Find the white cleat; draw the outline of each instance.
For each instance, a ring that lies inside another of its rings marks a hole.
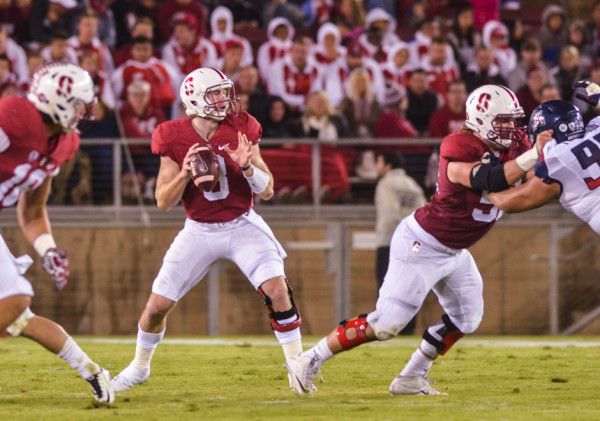
[[[417,376],[415,377],[407,377],[398,375],[391,383],[389,390],[392,395],[447,395],[447,393],[440,392],[433,388],[430,384],[433,380],[426,377]]]
[[[99,370],[101,371],[86,379],[90,385],[92,389],[92,393],[94,398],[97,402],[106,403],[113,403],[115,399],[114,391],[111,385],[110,377],[110,373],[103,369]]]
[[[295,393],[300,395],[307,394],[312,394],[313,391],[317,390],[313,383],[315,375],[320,372],[320,367],[322,366],[323,362],[319,356],[315,355],[310,356],[302,354],[288,359],[284,365],[288,372],[290,380],[290,387]]]
[[[111,385],[112,384],[113,391],[118,392],[125,391],[138,384],[144,383],[148,380],[150,373],[150,368],[140,369],[132,365],[130,365],[112,379]]]

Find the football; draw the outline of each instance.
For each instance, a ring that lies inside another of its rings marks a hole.
[[[191,178],[196,187],[206,192],[212,191],[215,187],[219,180],[220,170],[220,166],[216,155],[209,146],[203,145],[199,151],[192,156],[193,158],[191,164]]]

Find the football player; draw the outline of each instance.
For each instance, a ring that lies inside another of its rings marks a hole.
[[[52,177],[56,175],[61,165],[73,157],[79,146],[80,138],[76,129],[79,122],[86,114],[95,100],[93,83],[88,73],[78,66],[63,62],[51,62],[38,69],[33,76],[27,98],[12,96],[0,100],[0,209],[17,204],[17,213],[20,226],[26,236],[42,259],[42,267],[53,277],[57,289],[62,290],[67,284],[69,273],[69,265],[66,251],[58,249],[52,235],[46,207]],[[13,336],[23,336],[34,340],[70,364],[91,384],[93,396],[97,401],[109,403],[114,401],[114,395],[110,385],[109,373],[91,360],[72,338],[57,323],[36,315],[28,308],[34,294],[32,284],[23,276],[33,260],[28,256],[14,257],[0,235],[0,332],[8,331]]]
[[[440,147],[440,165],[436,188],[430,202],[402,220],[396,229],[391,240],[389,265],[374,311],[346,320],[309,350],[287,361],[286,366],[296,393],[311,393],[315,375],[325,360],[340,352],[374,340],[386,340],[396,336],[419,310],[429,291],[433,290],[445,312],[440,319],[425,330],[421,343],[399,375],[392,382],[389,389],[393,395],[421,394],[434,395],[444,394],[431,387],[427,375],[435,359],[444,354],[465,334],[473,332],[479,326],[483,313],[482,278],[468,248],[485,235],[502,215],[501,211],[491,204],[484,193],[505,190],[522,179],[534,166],[542,146],[551,138],[547,132],[538,137],[537,148],[532,148],[518,122],[525,115],[514,93],[502,85],[484,85],[471,93],[466,102],[466,120],[462,130],[445,136]]]
[[[553,139],[544,146],[543,153],[535,167],[535,176],[516,188],[488,195],[495,206],[507,212],[520,212],[542,206],[553,199],[558,198],[563,207],[577,216],[591,227],[596,233],[600,234],[600,116],[591,120],[586,129],[579,108],[564,100],[552,100],[538,106],[533,112],[528,129],[529,137],[533,138],[539,133],[546,130],[553,130]]]
[[[236,263],[262,297],[267,308],[272,329],[283,348],[286,360],[302,352],[300,328],[301,319],[292,296],[292,291],[285,277],[283,262],[286,254],[263,219],[253,211],[253,194],[266,201],[273,196],[273,178],[261,156],[259,146],[262,130],[257,120],[246,112],[236,113],[233,83],[222,71],[211,68],[199,68],[187,75],[181,86],[180,95],[188,117],[159,124],[152,136],[152,151],[161,157],[156,189],[157,206],[164,211],[168,211],[181,201],[187,217],[184,227],[176,237],[166,254],[161,268],[152,286],[152,291],[139,321],[135,358],[112,382],[115,391],[123,391],[147,380],[150,374],[150,363],[154,351],[164,335],[167,316],[181,298],[204,277],[211,265],[218,259],[227,259]],[[190,178],[193,155],[207,145],[215,152],[220,168],[219,183],[209,192],[198,189]]]

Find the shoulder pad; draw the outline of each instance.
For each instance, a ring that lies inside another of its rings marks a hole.
[[[445,137],[442,142],[440,148],[440,157],[450,161],[454,161],[469,162],[481,160],[482,155],[488,148],[477,138],[473,135],[463,132],[456,132]]]

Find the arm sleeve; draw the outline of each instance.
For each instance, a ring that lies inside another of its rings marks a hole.
[[[172,149],[170,146],[171,142],[167,141],[169,140],[170,131],[165,124],[161,124],[154,131],[152,135],[151,148],[153,154],[162,156],[166,156],[172,159],[177,162],[173,154]]]

